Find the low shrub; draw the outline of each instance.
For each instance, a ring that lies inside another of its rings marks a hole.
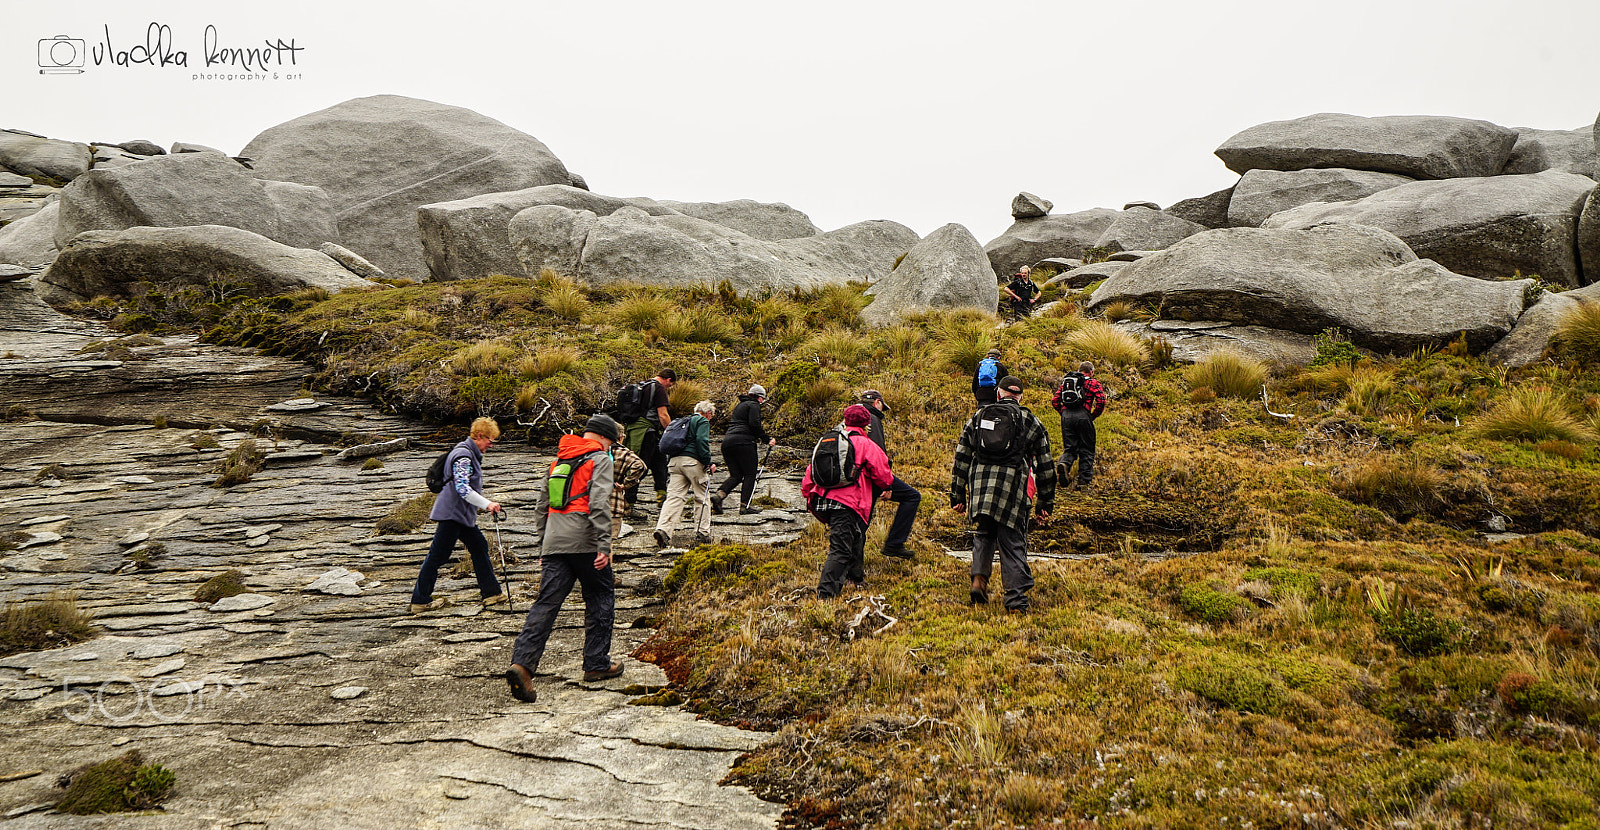
[[[715,581],[740,572],[751,560],[751,551],[747,546],[734,544],[721,545],[703,545],[692,549],[681,555],[663,580],[663,586],[667,591],[676,592],[697,584]]]
[[[1174,685],[1235,711],[1267,715],[1278,715],[1287,707],[1290,699],[1289,690],[1280,679],[1247,663],[1242,659],[1218,654],[1208,662],[1186,666],[1177,670],[1174,677]]]
[[[413,497],[399,504],[377,520],[375,527],[376,536],[415,533],[426,521],[435,499],[434,494],[424,494]]]
[[[145,764],[140,750],[132,750],[118,757],[81,768],[69,774],[65,794],[54,808],[63,814],[89,815],[154,809],[165,799],[175,783],[175,774],[159,764]]]
[[[1256,397],[1265,383],[1267,375],[1267,366],[1260,361],[1237,352],[1224,350],[1212,353],[1185,370],[1185,376],[1192,387],[1209,387],[1219,396],[1247,399]]]
[[[195,601],[204,604],[210,604],[224,598],[250,592],[248,588],[242,582],[244,574],[241,570],[233,569],[210,578],[198,588],[194,596]]]
[[[1439,617],[1432,610],[1416,608],[1407,603],[1399,603],[1390,610],[1371,609],[1370,614],[1376,624],[1379,637],[1415,657],[1435,656],[1456,650],[1460,644],[1461,626],[1455,621]]]
[[[362,464],[360,469],[364,471],[371,471],[383,469],[385,465],[383,461],[376,457],[368,457]]]
[[[1536,441],[1554,440],[1572,443],[1593,443],[1596,434],[1571,414],[1564,394],[1538,384],[1517,387],[1473,423],[1473,430],[1480,436],[1501,440]]]
[[[1251,609],[1251,602],[1235,594],[1221,591],[1205,584],[1192,584],[1182,589],[1179,598],[1179,605],[1191,615],[1208,623],[1215,624],[1234,622],[1244,619]]]
[[[73,595],[57,592],[39,600],[6,603],[4,626],[0,631],[0,657],[19,653],[57,648],[93,638],[96,634],[89,614],[78,609]]]
[[[1316,353],[1309,367],[1314,369],[1331,366],[1352,366],[1361,356],[1358,350],[1344,335],[1342,331],[1336,328],[1329,328],[1312,337]]]

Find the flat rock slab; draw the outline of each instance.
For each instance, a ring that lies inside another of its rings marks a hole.
[[[266,411],[277,412],[309,412],[326,408],[329,404],[309,398],[301,398],[285,401],[265,407]]]
[[[241,594],[224,598],[211,605],[207,610],[218,613],[248,611],[257,609],[272,605],[275,601],[272,597],[259,594]]]
[[[333,690],[329,695],[331,699],[343,701],[357,698],[365,694],[369,690],[365,687],[359,686],[345,686]]]
[[[57,522],[69,519],[71,516],[64,514],[56,515],[37,517],[25,520],[19,523],[19,526],[24,527]]]

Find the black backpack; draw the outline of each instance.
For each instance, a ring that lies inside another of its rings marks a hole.
[[[657,382],[653,379],[627,384],[619,390],[616,403],[611,414],[621,423],[625,425],[644,417],[651,407]]]
[[[1058,409],[1076,408],[1085,406],[1086,400],[1085,376],[1078,372],[1073,372],[1066,375],[1058,388],[1055,403]]]
[[[1022,407],[1013,403],[999,402],[983,406],[976,414],[975,447],[979,460],[993,464],[1014,464],[1021,455],[1025,426]]]
[[[429,467],[425,476],[425,482],[430,492],[437,493],[441,492],[444,488],[447,476],[446,467],[448,459],[456,447],[451,447],[438,456]]]
[[[859,468],[850,434],[841,426],[836,426],[821,437],[814,448],[811,459],[811,481],[817,486],[824,489],[833,489],[855,484],[859,476]]]

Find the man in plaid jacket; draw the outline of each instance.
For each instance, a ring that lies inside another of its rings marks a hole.
[[[614,463],[614,475],[615,483],[609,500],[611,511],[611,531],[613,540],[620,534],[624,516],[633,508],[627,497],[627,493],[634,490],[649,470],[647,463],[623,444],[617,443],[612,445],[611,452]]]
[[[1045,522],[1053,508],[1056,485],[1056,473],[1048,432],[1036,416],[1018,403],[1024,387],[1019,379],[1008,376],[999,383],[997,406],[1014,406],[1018,410],[1020,429],[1016,438],[1020,450],[1010,464],[993,463],[981,457],[978,447],[980,425],[989,406],[979,410],[965,425],[956,448],[950,492],[951,507],[970,516],[976,524],[972,545],[971,600],[974,604],[988,602],[987,590],[995,553],[999,553],[1006,609],[1017,613],[1028,610],[1027,593],[1035,583],[1027,563],[1026,534],[1031,514]],[[1037,502],[1029,494],[1030,473],[1036,484]]]

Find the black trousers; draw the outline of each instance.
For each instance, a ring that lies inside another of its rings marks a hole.
[[[863,557],[866,525],[854,509],[836,508],[820,512],[819,518],[824,519],[829,527],[829,544],[828,553],[821,570],[817,595],[822,598],[836,597],[842,592],[846,578],[859,584],[865,581]]]
[[[487,598],[502,593],[488,551],[488,543],[482,532],[476,526],[468,526],[454,520],[443,520],[438,523],[427,555],[421,567],[411,600],[413,604],[425,604],[430,602],[437,578],[437,571],[450,557],[458,541],[462,542],[468,550],[482,597]]]
[[[725,496],[737,488],[741,489],[740,507],[748,507],[753,496],[758,468],[758,457],[757,446],[754,442],[724,440],[721,446],[723,460],[728,472],[729,476],[717,489]]]
[[[537,671],[558,612],[576,583],[581,585],[585,611],[585,642],[583,652],[584,671],[597,671],[609,668],[615,609],[614,574],[611,566],[598,570],[594,568],[595,554],[544,555],[541,560],[542,572],[539,596],[526,618],[524,627],[514,643],[512,661],[532,673]]]
[[[1086,410],[1081,409],[1073,410],[1069,409],[1061,412],[1061,422],[1064,451],[1060,459],[1066,473],[1070,473],[1074,461],[1078,462],[1077,482],[1081,485],[1091,484],[1094,473],[1096,438],[1096,431],[1093,419]],[[1066,483],[1064,476],[1061,484]]]

